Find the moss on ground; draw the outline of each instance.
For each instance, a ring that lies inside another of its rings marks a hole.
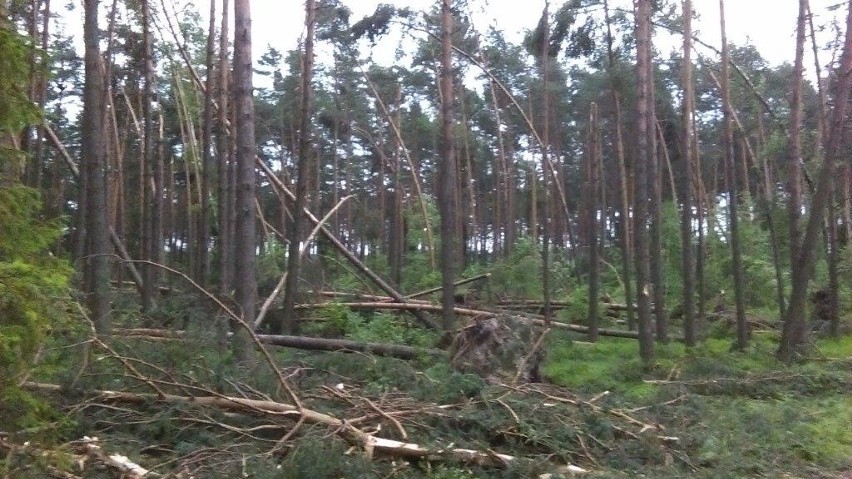
[[[679,437],[686,456],[673,458],[668,464],[632,471],[656,477],[682,477],[686,470],[691,477],[836,477],[852,468],[852,337],[817,340],[813,358],[809,362],[787,366],[777,363],[773,354],[778,342],[770,335],[756,335],[748,350],[732,353],[730,339],[710,339],[690,351],[680,344],[661,345],[657,350],[657,365],[650,371],[643,371],[638,361],[638,347],[635,341],[608,338],[593,344],[558,338],[551,343],[544,371],[550,381],[590,395],[611,391],[606,403],[609,407],[640,408],[654,415],[668,435]]]

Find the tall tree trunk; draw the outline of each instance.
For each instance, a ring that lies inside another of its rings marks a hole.
[[[739,229],[739,210],[738,171],[736,155],[734,151],[733,124],[733,113],[730,101],[729,78],[730,60],[725,27],[724,0],[720,0],[720,25],[722,44],[722,99],[724,114],[723,145],[723,154],[725,167],[727,172],[729,221],[729,239],[732,249],[734,289],[736,306],[737,330],[737,341],[735,347],[741,350],[747,346],[750,333],[745,312],[745,289]]]
[[[787,163],[787,189],[788,197],[787,206],[791,265],[795,264],[799,256],[799,250],[801,246],[801,212],[803,204],[801,187],[802,181],[801,165],[803,160],[802,155],[801,133],[802,125],[802,94],[803,86],[805,30],[807,10],[806,0],[800,0],[796,36],[796,48],[791,88],[790,115],[788,130],[790,156]]]
[[[614,111],[615,145],[619,180],[619,205],[620,243],[622,254],[622,270],[625,298],[625,302],[628,306],[627,315],[628,327],[631,331],[636,329],[633,303],[631,265],[633,261],[633,248],[631,238],[630,203],[630,194],[628,186],[628,172],[625,155],[622,131],[621,101],[617,88],[617,79],[614,71],[615,61],[611,23],[611,19],[609,14],[608,1],[604,0],[604,4],[607,33],[607,42],[608,62],[607,66]]]
[[[404,196],[402,188],[401,175],[402,164],[401,159],[401,149],[405,147],[395,135],[392,145],[394,145],[392,158],[393,164],[392,172],[393,176],[393,190],[390,223],[388,261],[392,285],[396,288],[400,288],[402,281],[403,259],[405,243],[405,231],[404,226],[403,203]],[[394,130],[398,132],[402,124],[401,114],[402,110],[402,85],[397,88],[395,103],[395,115],[389,116],[388,121],[395,124]]]
[[[152,109],[155,76],[152,44],[150,0],[141,0],[143,35],[143,87],[142,110],[142,163],[144,167],[144,180],[141,186],[142,194],[142,233],[143,257],[153,262],[155,261],[155,250],[160,246],[159,239],[154,237],[155,225],[161,219],[154,215],[154,203],[157,199],[157,194],[155,182],[156,170],[154,158],[154,121]],[[157,292],[157,274],[158,268],[152,264],[143,264],[142,310],[147,313],[153,305]]]
[[[549,197],[549,180],[551,179],[546,166],[550,160],[549,156],[550,140],[550,124],[549,91],[548,87],[549,77],[550,34],[549,1],[546,0],[542,18],[544,25],[542,48],[540,53],[541,57],[542,107],[542,143],[541,147],[543,174],[542,189],[543,193],[542,236],[542,266],[543,312],[545,324],[549,325],[552,316],[551,303],[551,283],[550,258],[551,228],[552,221]],[[557,180],[554,174],[553,180]]]
[[[665,145],[662,140],[657,141],[659,125],[656,116],[655,105],[656,107],[653,61],[649,61],[649,84],[650,123],[649,128],[651,137],[649,141],[650,145],[649,182],[651,190],[650,241],[650,259],[651,281],[653,294],[656,336],[659,341],[668,342],[668,315],[665,304],[665,283],[662,266],[662,191],[663,161],[660,161],[660,152],[667,154]]]
[[[255,192],[256,177],[255,162],[255,142],[253,90],[250,0],[234,0],[234,89],[236,140],[237,190],[235,196],[236,223],[235,228],[235,300],[241,311],[241,318],[250,325],[254,320],[257,297],[257,283],[255,263],[256,233]],[[236,327],[233,344],[235,355],[241,363],[250,363],[255,355],[247,331],[240,327]]]
[[[789,363],[801,354],[808,341],[806,317],[807,292],[813,258],[818,236],[822,226],[825,210],[829,202],[835,163],[841,154],[844,126],[847,120],[847,111],[850,94],[850,73],[852,69],[852,0],[847,3],[848,9],[844,44],[839,69],[831,123],[825,150],[825,158],[820,171],[817,188],[812,200],[811,213],[799,249],[799,254],[792,266],[792,290],[789,305],[786,312],[781,339],[777,353],[779,360]],[[800,7],[806,6],[806,0],[801,0]],[[800,25],[804,21],[800,15]]]
[[[91,314],[96,327],[101,334],[110,330],[110,301],[109,296],[110,264],[108,260],[109,248],[109,228],[107,218],[107,161],[105,147],[106,134],[105,111],[105,86],[99,40],[98,18],[99,8],[99,0],[86,0],[84,6],[85,81],[84,88],[82,152],[86,188],[84,197],[87,204],[85,210],[85,246],[84,271],[85,282],[84,289]]]
[[[215,48],[216,0],[210,0],[208,34],[206,48],[206,72],[202,126],[202,146],[201,159],[202,163],[201,184],[201,209],[199,225],[199,242],[198,253],[199,279],[201,283],[205,285],[209,282],[211,266],[210,257],[210,229],[211,207],[210,203],[211,185],[215,169],[214,164],[215,160],[212,147],[213,125],[213,103],[215,91],[215,82],[216,76],[214,70]]]
[[[637,54],[636,75],[637,79],[636,120],[636,149],[634,215],[634,242],[635,250],[639,340],[640,357],[646,366],[652,365],[655,360],[653,329],[650,304],[651,294],[649,281],[650,277],[650,262],[648,222],[648,204],[649,200],[648,175],[654,173],[648,169],[652,162],[651,158],[654,138],[653,107],[651,91],[653,87],[650,76],[651,64],[651,0],[636,0],[635,5],[636,22],[635,31]]]
[[[687,346],[691,347],[696,344],[695,323],[695,268],[693,238],[692,191],[693,166],[696,162],[695,154],[696,150],[695,133],[692,127],[695,108],[695,99],[692,75],[692,31],[691,27],[692,13],[692,0],[683,0],[683,54],[682,81],[683,97],[682,116],[683,154],[682,158],[681,223],[683,298],[682,297],[684,312],[683,320],[684,338]]]
[[[298,175],[296,185],[296,197],[293,213],[292,227],[288,233],[289,244],[288,249],[287,278],[286,277],[283,310],[282,317],[271,325],[273,332],[290,334],[295,331],[296,324],[295,311],[296,298],[298,291],[300,268],[300,258],[299,251],[306,224],[305,216],[300,213],[308,204],[310,177],[312,171],[311,132],[312,102],[312,88],[316,15],[315,0],[306,0],[306,32],[302,62],[299,116]]]
[[[233,238],[230,223],[231,216],[229,171],[231,144],[228,125],[229,99],[230,95],[228,57],[228,22],[229,4],[228,0],[223,0],[219,47],[217,93],[219,106],[217,122],[216,140],[217,162],[217,192],[218,202],[217,206],[218,228],[219,270],[219,293],[223,295],[230,295],[233,283]]]
[[[589,341],[597,341],[598,337],[599,291],[599,244],[597,219],[598,209],[597,199],[599,190],[599,164],[602,159],[601,155],[600,134],[597,104],[591,103],[590,108],[589,131],[587,145],[587,168],[588,194],[587,198],[588,210],[587,215],[589,239],[589,305],[587,323]]]
[[[439,80],[439,87],[442,99],[441,105],[442,139],[442,158],[439,202],[440,206],[441,226],[442,315],[442,326],[445,331],[451,331],[455,326],[454,295],[455,267],[458,260],[456,256],[457,246],[456,216],[457,211],[455,186],[457,182],[456,177],[457,170],[453,135],[454,111],[453,106],[454,92],[452,66],[452,31],[454,25],[451,4],[451,0],[441,0],[441,52]]]
[[[836,337],[839,331],[839,263],[840,259],[839,254],[838,226],[837,209],[839,205],[837,200],[838,188],[842,186],[844,182],[837,183],[837,175],[843,176],[846,168],[841,164],[841,168],[832,174],[832,186],[830,187],[828,213],[826,233],[827,238],[828,288],[828,308],[829,332],[831,336]],[[806,16],[809,23],[810,37],[813,50],[814,70],[817,80],[817,86],[820,100],[818,137],[817,141],[819,154],[824,156],[824,150],[823,146],[827,128],[826,103],[826,93],[822,87],[821,76],[821,71],[812,12],[809,4],[805,1]],[[846,201],[850,200],[847,196]]]

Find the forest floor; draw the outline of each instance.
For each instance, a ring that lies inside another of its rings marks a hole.
[[[64,338],[46,353],[45,363],[61,365],[33,377],[32,390],[63,412],[51,425],[55,447],[35,461],[38,449],[14,448],[15,437],[0,438],[17,459],[6,459],[7,471],[30,471],[18,477],[52,477],[59,468],[70,472],[67,477],[119,477],[101,453],[99,467],[70,465],[81,456],[81,441],[96,441],[100,450],[124,456],[152,473],[143,477],[362,478],[411,477],[458,479],[473,477],[670,477],[725,478],[729,477],[852,478],[852,336],[816,340],[809,360],[786,367],[773,359],[778,336],[774,330],[755,332],[748,350],[733,353],[725,330],[712,335],[690,351],[677,342],[658,345],[656,368],[642,369],[636,340],[615,338],[588,344],[583,335],[553,330],[541,343],[540,383],[525,382],[512,366],[483,376],[451,367],[448,358],[424,354],[410,361],[365,354],[270,348],[272,360],[280,366],[281,377],[261,361],[249,370],[235,363],[228,351],[216,346],[214,328],[187,317],[182,338],[116,336],[86,342],[87,332]],[[305,328],[309,334],[430,347],[437,337],[399,323],[403,315],[357,313],[333,307],[317,313],[325,319]],[[363,447],[346,432],[349,427],[386,439],[416,445],[423,452],[400,457],[406,448]],[[304,408],[316,412],[320,418],[296,421],[291,411],[269,409],[293,404],[295,398],[285,389],[282,376]],[[235,398],[255,400],[255,406],[235,408]],[[336,426],[323,422],[322,417],[346,419]],[[44,383],[60,384],[59,394]]]

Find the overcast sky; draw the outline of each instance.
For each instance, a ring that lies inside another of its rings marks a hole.
[[[798,2],[794,0],[728,0],[725,5],[728,35],[731,42],[741,45],[747,42],[754,44],[764,57],[773,64],[792,61],[794,53],[794,36]],[[282,51],[293,49],[304,30],[303,2],[299,0],[254,0],[252,4],[254,50],[257,55],[263,52],[268,44]],[[545,0],[468,0],[474,15],[475,28],[484,33],[491,24],[507,33],[510,39],[519,40],[520,33],[537,25]],[[693,27],[705,42],[720,46],[719,25],[719,0],[693,0],[694,9],[700,17]],[[391,3],[412,8],[418,11],[430,8],[436,0],[343,0],[353,12],[353,22],[373,12],[379,3]],[[810,0],[817,25],[826,24],[835,15],[845,13],[843,8],[831,13],[827,8],[843,0]],[[383,56],[391,56],[398,39],[382,39],[376,48],[388,52]],[[632,0],[610,0],[611,8],[632,8]],[[561,0],[551,0],[551,10],[559,6]],[[380,58],[384,55],[380,51],[374,53]],[[665,50],[665,45],[658,45]]]

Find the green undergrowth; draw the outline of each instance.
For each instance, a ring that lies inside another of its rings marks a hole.
[[[781,365],[774,358],[777,341],[768,335],[755,335],[749,347],[743,352],[732,352],[730,339],[709,339],[691,350],[678,343],[658,345],[656,366],[644,371],[638,359],[638,346],[636,341],[606,339],[594,344],[571,340],[568,336],[552,338],[544,371],[548,380],[587,395],[597,395],[604,391],[612,391],[601,403],[609,407],[646,411],[664,427],[666,435],[679,437],[682,451],[670,465],[649,466],[634,472],[656,477],[693,477],[836,477],[852,467],[852,336],[817,340],[810,361],[789,366]]]

